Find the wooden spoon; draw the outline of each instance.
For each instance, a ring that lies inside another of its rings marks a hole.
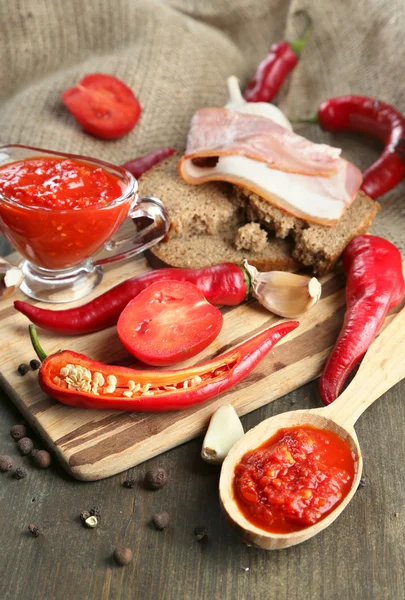
[[[326,407],[285,412],[265,420],[245,434],[233,447],[222,465],[219,487],[221,505],[232,525],[247,543],[265,549],[281,549],[306,541],[330,525],[346,507],[356,492],[361,477],[363,462],[361,451],[356,434],[353,427],[360,415],[376,400],[405,376],[405,307],[372,344],[363,361],[354,379],[338,399]],[[270,533],[250,523],[240,511],[235,500],[233,489],[234,469],[246,452],[256,449],[277,432],[281,428],[298,426],[305,424],[333,431],[348,442],[352,448],[357,466],[352,488],[349,493],[339,505],[321,521],[302,530],[284,534]]]

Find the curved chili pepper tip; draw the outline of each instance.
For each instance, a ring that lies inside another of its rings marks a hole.
[[[41,362],[47,358],[47,355],[40,344],[38,336],[35,325],[31,324],[29,326],[29,333],[32,345],[38,357]]]

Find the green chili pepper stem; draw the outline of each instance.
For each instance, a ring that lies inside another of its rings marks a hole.
[[[246,295],[245,300],[248,300],[251,293],[251,280],[250,276],[248,272],[243,266],[240,267],[243,273],[247,291],[246,290]]]
[[[29,326],[29,333],[32,345],[38,357],[41,362],[47,358],[47,355],[40,344],[38,336],[35,325],[31,324]]]
[[[319,120],[317,115],[314,115],[314,116],[307,119],[289,119],[291,123],[296,124],[318,124],[319,126]]]
[[[309,38],[311,30],[312,23],[312,19],[306,11],[297,11],[304,13],[308,21],[306,29],[302,38],[300,38],[288,43],[293,52],[299,57],[301,56],[301,53],[307,42]]]

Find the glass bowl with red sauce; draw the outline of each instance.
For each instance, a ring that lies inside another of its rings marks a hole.
[[[138,182],[129,172],[121,168],[93,158],[61,153],[19,145],[0,146],[0,230],[7,239],[25,260],[21,266],[25,277],[20,289],[26,294],[38,300],[53,302],[67,302],[85,296],[101,281],[104,264],[125,259],[135,255],[163,239],[169,229],[169,221],[164,205],[157,197],[138,197]],[[127,219],[130,225],[130,235],[114,235]],[[102,250],[106,251],[104,257],[94,258]],[[123,251],[108,255],[118,249]]]

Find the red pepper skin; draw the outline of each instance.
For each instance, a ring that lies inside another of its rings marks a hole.
[[[328,405],[338,397],[348,376],[366,352],[382,326],[388,311],[399,303],[404,296],[405,288],[401,255],[398,249],[388,241],[380,237],[363,235],[354,238],[345,249],[343,255],[344,270],[347,277],[346,290],[346,311],[342,329],[320,379],[320,392],[323,403]]]
[[[121,167],[127,170],[137,179],[145,172],[154,166],[175,153],[176,152],[175,148],[167,147],[166,148],[162,148],[144,155],[137,158],[124,163]]]
[[[236,264],[230,263],[222,263],[214,266],[201,269],[182,269],[168,268],[151,271],[124,281],[93,300],[79,307],[61,310],[43,309],[22,301],[15,301],[14,305],[16,309],[29,318],[31,322],[42,328],[64,335],[80,335],[104,329],[116,324],[120,314],[127,304],[143,290],[151,284],[160,281],[187,281],[197,286],[211,304],[233,306],[238,305],[248,298],[249,290],[248,280],[246,272]]]
[[[298,61],[299,55],[292,49],[292,45],[285,41],[281,41],[272,45],[268,53],[258,66],[252,79],[247,85],[243,95],[246,101],[251,102],[270,102],[275,96],[288,75],[295,67]]]
[[[139,371],[124,367],[108,365],[92,360],[81,354],[67,350],[51,355],[44,360],[39,371],[39,383],[42,390],[47,394],[65,404],[81,408],[118,410],[142,412],[161,412],[185,409],[216,397],[236,384],[249,374],[277,342],[299,325],[298,321],[286,321],[278,324],[264,331],[231,350],[214,359],[188,369],[165,371]],[[129,379],[143,384],[151,383],[153,387],[176,384],[199,375],[202,379],[201,383],[192,387],[182,388],[175,391],[163,391],[152,396],[148,395],[129,398],[112,394],[103,394],[97,395],[87,392],[64,388],[53,381],[66,364],[80,365],[87,368],[93,373],[97,371],[105,377],[113,374],[117,379],[117,388],[120,384],[124,386]],[[225,373],[215,376],[213,371],[227,364],[229,368]],[[208,375],[213,378],[204,380]]]
[[[322,129],[331,132],[350,131],[363,133],[371,135],[382,141],[385,147],[380,157],[365,171],[361,189],[372,198],[377,198],[391,190],[402,181],[405,176],[405,118],[400,112],[390,105],[375,99],[356,95],[349,95],[330,99],[322,103],[318,110],[318,121]]]

